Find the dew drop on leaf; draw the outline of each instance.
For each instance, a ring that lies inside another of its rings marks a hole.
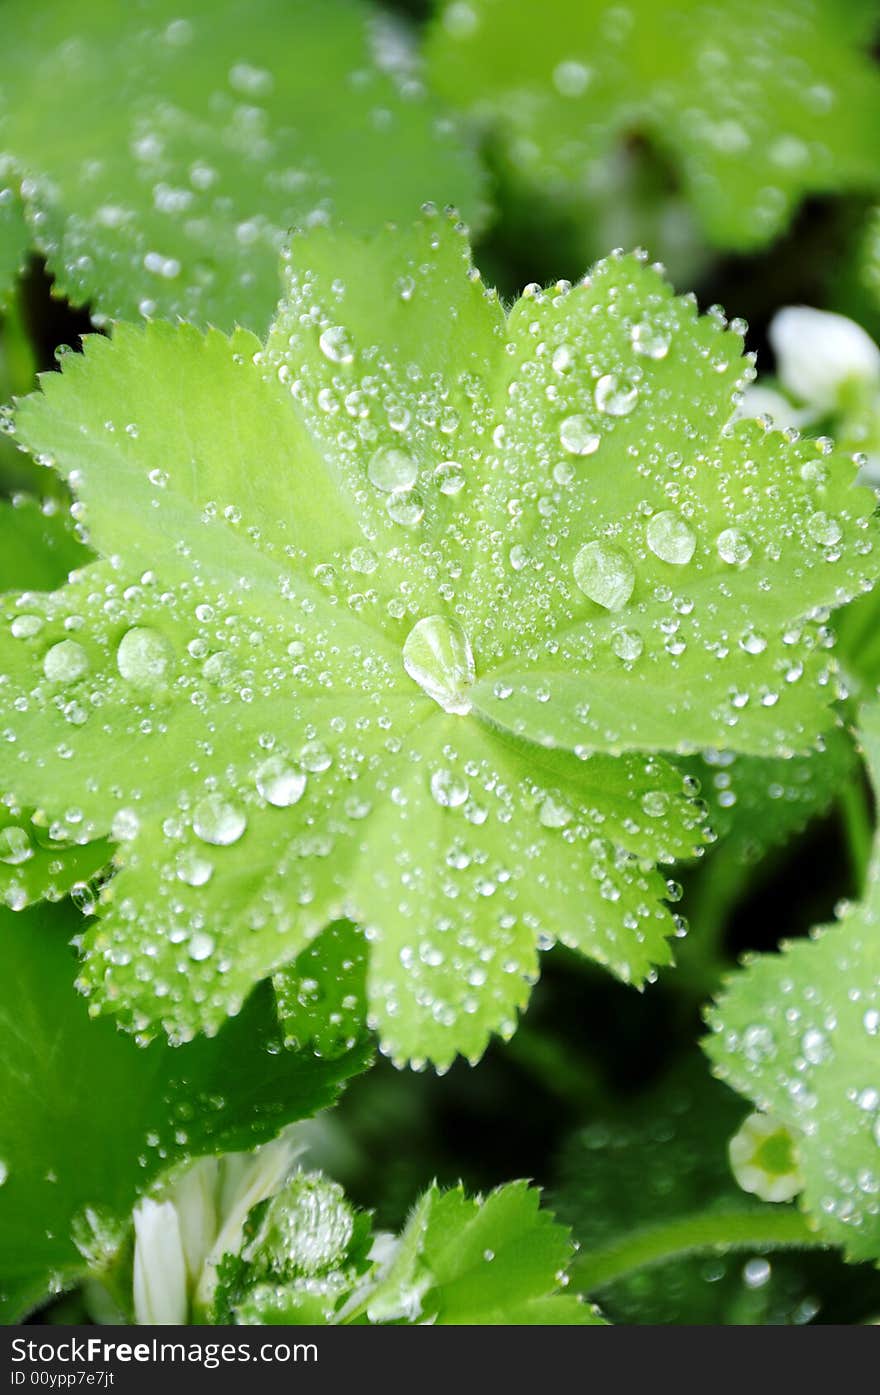
[[[842,531],[838,521],[823,511],[817,511],[811,515],[807,521],[807,530],[810,536],[814,541],[823,546],[835,546],[842,539]]]
[[[750,560],[752,553],[751,544],[747,536],[740,530],[736,528],[723,529],[716,539],[716,545],[719,556],[725,562],[731,565],[742,565]]]
[[[598,410],[613,417],[622,417],[628,415],[636,406],[639,395],[639,386],[635,383],[622,381],[614,374],[606,374],[599,378],[594,391],[595,404]]]
[[[135,627],[125,633],[119,643],[116,658],[117,667],[122,677],[134,685],[141,687],[154,687],[163,682],[169,673],[172,657],[170,645],[163,635],[148,627]]]
[[[452,496],[460,492],[465,483],[464,471],[458,461],[443,461],[434,469],[434,479],[441,493],[448,496]]]
[[[20,826],[10,825],[0,830],[0,862],[10,865],[19,865],[34,856],[30,837],[26,830]]]
[[[608,610],[615,611],[622,609],[630,599],[635,584],[636,576],[632,561],[622,549],[609,543],[594,541],[583,546],[576,555],[573,566],[575,581],[583,593],[591,600]]]
[[[373,453],[368,466],[368,478],[377,489],[391,494],[411,490],[418,477],[418,465],[411,455],[396,448],[383,448]]]
[[[272,756],[260,765],[256,773],[256,785],[259,792],[268,803],[276,807],[287,807],[296,803],[301,799],[307,785],[307,775],[280,756]]]
[[[76,641],[67,639],[55,644],[45,654],[43,662],[43,670],[48,682],[69,683],[81,677],[88,671],[89,663],[85,649]]]
[[[354,358],[354,350],[346,330],[340,326],[330,326],[323,330],[319,337],[319,347],[326,358],[331,362],[345,365],[351,363]]]
[[[457,808],[467,801],[469,793],[468,783],[450,769],[442,768],[433,773],[430,780],[430,787],[432,796],[436,803],[442,807]]]
[[[193,812],[193,829],[197,836],[206,843],[221,846],[225,846],[235,843],[244,833],[247,821],[244,812],[218,794],[210,794],[198,802]]]
[[[588,417],[581,415],[573,415],[564,419],[560,426],[560,441],[563,448],[570,454],[578,456],[588,456],[595,453],[601,442],[601,437],[593,429]]]
[[[662,360],[667,356],[669,349],[669,338],[661,331],[647,321],[643,321],[634,325],[631,331],[631,338],[634,351],[643,356],[656,361]]]
[[[416,526],[424,516],[424,502],[418,491],[414,490],[392,492],[389,496],[386,505],[387,512],[392,521],[406,527]]]
[[[663,511],[651,517],[647,526],[646,539],[650,550],[661,560],[674,565],[685,565],[691,561],[696,547],[696,534],[681,516],[673,511]]]
[[[202,962],[209,959],[215,948],[215,941],[211,935],[197,930],[190,938],[187,949],[190,958],[196,962]]]
[[[471,710],[470,689],[475,679],[475,663],[470,643],[462,627],[455,621],[440,615],[433,615],[418,621],[407,636],[403,646],[403,664],[407,673],[426,693],[448,713],[463,715]]]
[[[185,884],[194,887],[205,885],[210,879],[213,874],[213,864],[207,859],[190,850],[181,854],[177,862],[176,873],[177,878]]]

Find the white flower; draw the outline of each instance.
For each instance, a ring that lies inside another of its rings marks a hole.
[[[197,1315],[208,1308],[216,1285],[216,1266],[225,1253],[237,1253],[241,1246],[245,1221],[253,1205],[274,1195],[286,1181],[305,1145],[299,1133],[291,1130],[250,1154],[231,1154],[218,1158],[204,1158],[190,1165],[165,1186],[161,1199],[146,1198],[135,1207],[134,1296],[135,1320],[138,1324],[177,1325],[188,1323],[193,1307]]]
[[[173,1203],[146,1198],[139,1203],[134,1212],[135,1242],[133,1284],[135,1319],[137,1324],[158,1325],[182,1325],[187,1322],[189,1309],[186,1266],[177,1210]]]
[[[867,333],[856,323],[841,315],[802,306],[791,306],[777,312],[769,326],[769,339],[776,355],[779,381],[791,394],[817,412],[829,411],[838,406],[841,388],[851,380],[875,383],[880,389],[880,350]]]
[[[771,419],[775,427],[781,430],[791,427],[801,428],[808,421],[810,413],[794,406],[788,398],[774,389],[760,385],[747,386],[743,392],[741,401],[735,409],[732,420],[755,419],[766,416]]]
[[[731,1168],[737,1182],[742,1189],[769,1202],[788,1202],[804,1188],[804,1182],[797,1156],[794,1139],[784,1124],[773,1116],[760,1113],[752,1113],[745,1118],[739,1130],[729,1141],[728,1150]]]

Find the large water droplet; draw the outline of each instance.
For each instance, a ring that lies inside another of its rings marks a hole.
[[[169,673],[173,656],[170,645],[164,636],[151,628],[136,627],[129,630],[121,639],[117,649],[116,661],[119,672],[123,678],[137,686],[146,687],[156,686],[164,681]]]
[[[669,338],[665,333],[647,321],[642,321],[633,326],[631,333],[632,346],[636,353],[656,361],[662,360],[667,356],[669,349]]]
[[[193,961],[202,962],[209,958],[215,949],[215,940],[209,933],[198,931],[191,936],[188,945],[188,954]]]
[[[461,490],[465,483],[465,476],[462,466],[456,461],[448,460],[437,465],[434,471],[434,479],[441,493],[448,496],[453,496]]]
[[[638,400],[639,388],[637,384],[620,380],[615,374],[606,374],[601,377],[596,384],[594,395],[597,408],[605,414],[616,417],[627,416],[634,408]]]
[[[235,843],[242,835],[246,828],[246,816],[242,810],[218,794],[211,794],[199,801],[194,810],[193,817],[193,829],[197,836],[203,841],[213,845],[226,846]]]
[[[345,365],[352,363],[354,356],[354,350],[347,332],[343,326],[329,326],[322,331],[319,337],[319,347],[326,358],[331,362]]]
[[[424,502],[418,490],[395,491],[390,494],[386,502],[386,510],[392,521],[406,527],[416,526],[424,516]]]
[[[609,610],[616,611],[624,607],[629,600],[635,585],[636,575],[632,561],[622,549],[607,542],[595,541],[583,546],[576,555],[573,566],[574,577],[579,587],[591,600]]]
[[[740,530],[736,528],[729,528],[720,532],[716,540],[716,545],[719,555],[723,561],[731,565],[741,565],[745,563],[751,558],[752,552],[751,544],[747,536]]]
[[[389,493],[405,492],[412,488],[418,478],[418,464],[409,454],[395,448],[381,448],[375,452],[368,465],[368,476],[372,484],[379,490]]]
[[[436,803],[443,807],[457,808],[466,802],[469,794],[469,787],[466,781],[455,772],[446,768],[437,770],[431,775],[430,782],[431,793]]]
[[[649,548],[660,560],[676,565],[685,565],[692,559],[696,546],[696,535],[684,519],[673,511],[663,511],[653,516],[647,526],[646,537]]]
[[[587,456],[595,453],[601,442],[601,438],[594,430],[588,417],[581,415],[572,415],[562,421],[559,431],[561,445],[570,455]]]
[[[194,887],[202,886],[208,882],[213,874],[213,865],[208,859],[201,856],[192,849],[181,854],[176,867],[176,875],[179,880],[187,885]]]
[[[640,657],[644,649],[644,642],[640,634],[636,631],[621,628],[615,631],[611,640],[611,648],[617,657],[626,662],[633,662]]]
[[[29,835],[25,829],[19,826],[11,825],[0,830],[0,861],[9,865],[18,865],[28,860],[34,854]]]
[[[403,664],[407,673],[424,691],[448,713],[463,715],[471,710],[469,691],[475,679],[474,657],[469,640],[460,624],[441,615],[433,615],[422,619],[412,628],[403,645]]]
[[[842,532],[839,522],[833,517],[822,511],[817,511],[811,515],[807,522],[807,530],[810,536],[814,541],[823,546],[835,546],[842,539]]]
[[[288,807],[298,802],[304,793],[307,782],[307,775],[280,756],[273,756],[261,764],[256,773],[256,783],[258,791],[268,803],[276,807]]]
[[[89,661],[85,650],[78,642],[68,639],[55,644],[44,654],[43,669],[45,676],[50,682],[67,683],[72,682],[81,677],[88,671]]]

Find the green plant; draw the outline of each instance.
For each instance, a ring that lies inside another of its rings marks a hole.
[[[863,1322],[880,1312],[880,1033],[875,796],[880,761],[877,460],[880,455],[880,352],[874,342],[870,221],[853,189],[876,201],[880,86],[868,54],[873,12],[863,3],[553,5],[537,42],[528,5],[481,0],[443,5],[425,28],[353,1],[203,5],[9,3],[9,77],[0,100],[0,291],[2,295],[0,577],[0,1307],[5,1320],[251,1323]],[[644,251],[602,255],[584,275],[504,299],[483,277],[516,282],[518,228],[541,225],[531,256],[572,261],[618,211],[647,234],[666,226],[673,202],[699,233],[677,243],[676,272],[730,291],[717,248],[765,251],[736,263],[735,298],[767,306],[748,352],[746,324],[675,290]],[[773,246],[801,198],[831,192],[828,242],[844,227],[853,278],[806,269],[804,220]],[[599,170],[631,136],[639,195],[598,193]],[[57,332],[44,276],[93,323],[76,353],[74,318]],[[484,164],[442,106],[443,99],[477,122]]]

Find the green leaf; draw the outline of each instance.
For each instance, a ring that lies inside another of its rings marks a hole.
[[[540,1193],[525,1182],[514,1182],[476,1199],[468,1199],[460,1187],[443,1193],[434,1185],[419,1199],[400,1237],[392,1243],[386,1235],[375,1249],[373,1266],[364,1274],[367,1243],[363,1216],[356,1216],[337,1185],[314,1174],[299,1174],[271,1201],[254,1210],[240,1260],[230,1256],[220,1268],[218,1320],[265,1323],[355,1322],[454,1325],[590,1325],[603,1321],[593,1309],[560,1289],[572,1253],[568,1233],[539,1207]]]
[[[837,690],[823,625],[828,612],[874,578],[872,493],[852,488],[853,464],[748,425],[726,427],[743,369],[740,337],[673,295],[655,270],[630,257],[600,263],[588,283],[521,300],[508,317],[471,271],[466,243],[446,219],[363,242],[323,230],[293,241],[287,300],[263,350],[255,338],[156,324],[93,340],[19,410],[20,438],[55,463],[76,494],[76,513],[101,558],[54,595],[9,597],[5,614],[43,620],[26,635],[0,634],[9,795],[62,822],[74,807],[80,836],[116,836],[118,874],[102,894],[103,915],[84,940],[83,987],[127,1025],[184,1039],[221,1023],[260,978],[291,963],[328,922],[346,916],[363,925],[369,946],[368,1011],[390,1056],[449,1064],[457,1051],[476,1059],[493,1031],[511,1032],[537,973],[537,949],[558,939],[637,983],[670,957],[665,938],[676,929],[655,864],[690,856],[702,841],[702,811],[660,751],[719,746],[773,756],[815,744]]]
[[[558,1291],[571,1256],[569,1233],[539,1206],[540,1193],[525,1182],[513,1182],[475,1200],[466,1197],[461,1187],[443,1192],[433,1185],[415,1206],[387,1273],[366,1300],[367,1311],[413,1316],[442,1325],[588,1325],[602,1320],[575,1296]]]
[[[18,494],[12,501],[0,501],[0,590],[18,589],[23,590],[47,591],[63,584],[71,572],[91,560],[93,555],[76,537],[65,507],[56,499],[41,500]]]
[[[72,989],[76,961],[68,945],[80,918],[68,907],[15,914],[0,910],[3,973],[0,997],[0,1153],[3,1181],[0,1194],[0,1306],[5,1321],[14,1321],[50,1292],[57,1292],[109,1258],[126,1230],[134,1202],[165,1169],[189,1157],[249,1148],[275,1135],[285,1123],[311,1114],[334,1101],[343,1082],[368,1063],[362,1046],[331,1062],[281,1049],[270,994],[264,986],[217,1036],[175,1050],[160,1041],[144,1049],[115,1030],[111,1022],[91,1020],[82,1000]]]
[[[290,968],[275,975],[273,980],[279,1019],[285,1035],[285,1044],[301,1050],[310,1049],[320,1056],[332,1058],[352,1049],[365,1027],[367,1011],[366,971],[367,967],[367,946],[361,931],[349,922],[341,921],[330,925],[300,954]]]
[[[746,0],[724,7],[707,0],[681,0],[673,6],[638,0],[625,7],[603,0],[549,0],[536,21],[532,0],[446,0],[428,37],[428,69],[437,90],[496,134],[506,160],[507,177],[581,204],[600,183],[617,146],[635,133],[647,137],[675,166],[708,237],[719,247],[749,249],[765,243],[783,229],[804,193],[879,187],[880,167],[875,136],[880,118],[880,80],[868,53],[876,26],[876,7],[867,0]]]
[[[105,841],[77,842],[75,828],[52,828],[31,809],[21,808],[8,799],[0,809],[0,901],[16,910],[45,897],[56,901],[78,885],[85,896],[98,894],[87,890],[86,885],[111,858],[113,848]],[[0,588],[26,587],[41,591],[63,584],[70,572],[93,556],[74,536],[66,510],[55,500],[40,501],[19,494],[12,502],[0,501]]]
[[[880,861],[877,846],[862,902],[843,908],[835,925],[816,928],[809,939],[787,943],[779,955],[757,957],[733,979],[710,1013],[711,1034],[704,1046],[720,1077],[786,1124],[793,1133],[806,1183],[800,1202],[812,1225],[832,1243],[841,1244],[853,1259],[880,1259],[880,1207],[878,1185],[880,1162],[880,954],[876,933],[880,904]],[[861,733],[876,792],[880,775],[880,707],[863,707]]]
[[[715,751],[689,761],[684,768],[700,782],[701,793],[707,805],[709,821],[720,842],[719,852],[745,869],[753,868],[769,851],[784,844],[830,806],[847,780],[853,776],[857,759],[850,736],[843,729],[833,728],[826,733],[823,751],[787,759],[763,759]],[[707,875],[711,877],[715,851],[709,861]],[[744,870],[743,881],[750,875]]]
[[[613,1112],[593,1120],[567,1142],[560,1157],[552,1204],[561,1220],[570,1225],[580,1248],[571,1282],[598,1302],[612,1322],[709,1324],[797,1322],[815,1298],[815,1276],[799,1257],[793,1261],[777,1255],[764,1267],[758,1258],[773,1248],[771,1226],[783,1208],[758,1203],[739,1188],[732,1173],[726,1148],[746,1109],[733,1093],[710,1078],[704,1062],[687,1059],[668,1076]],[[709,1237],[723,1224],[728,1241],[728,1254],[698,1240],[701,1224]],[[761,1231],[761,1218],[771,1218],[765,1246],[753,1240]],[[748,1232],[745,1243],[738,1238],[741,1220]]]
[[[26,0],[11,0],[4,10],[5,67],[0,119],[0,144],[7,176],[22,193],[32,246],[46,257],[58,290],[75,304],[90,304],[95,321],[144,315],[265,330],[279,296],[278,256],[289,227],[337,218],[361,229],[379,226],[391,217],[412,218],[426,199],[456,204],[468,218],[481,216],[480,181],[475,159],[412,71],[389,73],[369,7],[355,0],[148,0],[135,6],[91,0],[72,9],[62,0],[49,0],[36,11]],[[17,248],[0,238],[0,273]]]

